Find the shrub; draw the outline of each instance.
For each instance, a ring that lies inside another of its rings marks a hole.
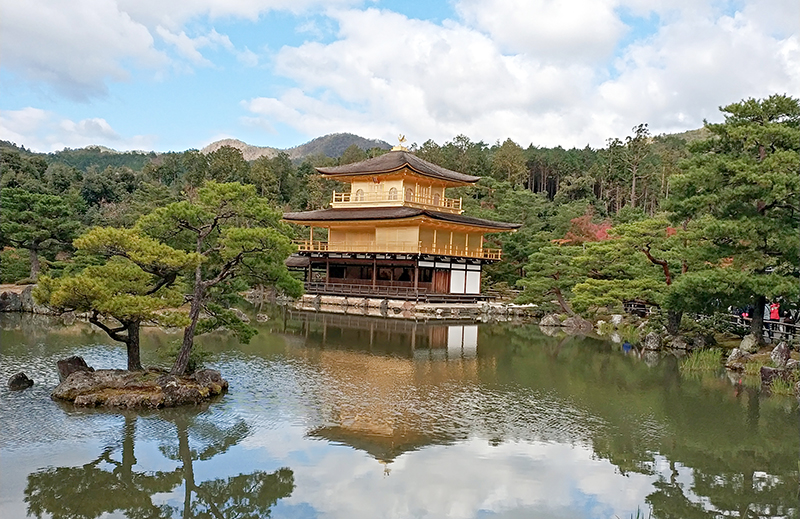
[[[29,254],[23,250],[10,248],[6,248],[0,252],[0,283],[7,284],[12,284],[29,276],[30,272],[30,263]]]

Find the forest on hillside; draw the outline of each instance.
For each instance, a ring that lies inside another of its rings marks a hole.
[[[505,260],[489,267],[483,281],[488,288],[506,289],[518,299],[571,315],[618,307],[624,300],[637,300],[665,308],[674,328],[684,312],[714,313],[735,306],[753,305],[757,315],[766,300],[780,300],[785,308],[798,308],[800,201],[800,106],[797,99],[775,94],[765,99],[748,99],[721,108],[725,121],[682,135],[651,135],[646,123],[633,127],[628,135],[610,137],[603,149],[523,147],[509,139],[491,145],[462,135],[442,144],[429,140],[410,149],[420,157],[445,168],[482,177],[477,185],[449,191],[448,197],[462,197],[466,215],[524,224],[517,233],[488,236],[489,245],[503,248]],[[284,153],[247,162],[238,149],[224,146],[206,155],[196,150],[162,154],[115,154],[76,150],[39,155],[3,142],[0,146],[0,187],[2,191],[0,282],[32,282],[41,273],[52,279],[74,276],[108,261],[109,247],[83,246],[74,240],[91,229],[126,229],[192,254],[197,248],[163,228],[160,234],[142,226],[144,221],[155,222],[167,207],[186,211],[208,197],[207,216],[214,218],[211,200],[223,200],[220,186],[241,185],[274,212],[263,226],[290,240],[308,231],[279,222],[280,212],[324,208],[330,201],[331,191],[344,188],[315,174],[315,167],[352,163],[387,151],[350,146],[337,159],[315,154],[295,163]],[[232,290],[216,290],[226,297],[243,283],[281,283],[295,293],[278,258],[238,263],[225,280]],[[224,270],[227,260],[216,251],[217,259],[203,263],[211,278]],[[177,270],[167,285],[183,278],[185,294],[197,282]],[[268,279],[256,280],[257,267],[269,272]],[[228,232],[248,226],[231,219]]]

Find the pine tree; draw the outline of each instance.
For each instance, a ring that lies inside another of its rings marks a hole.
[[[750,99],[721,108],[726,120],[719,124],[705,124],[712,137],[692,145],[693,155],[680,174],[673,177],[667,206],[675,220],[699,237],[698,244],[711,268],[687,273],[673,291],[674,301],[698,302],[705,299],[707,305],[728,306],[754,305],[752,332],[760,339],[763,326],[763,309],[766,301],[780,298],[793,299],[797,297],[800,268],[798,228],[800,223],[800,106],[799,100],[783,95],[774,95],[762,100]]]

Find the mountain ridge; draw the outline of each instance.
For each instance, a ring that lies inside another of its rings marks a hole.
[[[349,133],[333,133],[313,139],[303,144],[289,148],[283,149],[271,147],[265,147],[250,145],[238,139],[229,138],[216,141],[204,147],[200,151],[205,154],[211,153],[224,146],[229,146],[241,150],[246,161],[252,161],[262,157],[273,158],[282,152],[287,154],[291,160],[298,160],[313,155],[322,155],[333,158],[339,157],[350,145],[355,145],[362,149],[366,150],[371,148],[390,149],[391,145],[379,139],[370,139]]]

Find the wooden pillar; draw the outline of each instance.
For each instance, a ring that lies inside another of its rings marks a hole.
[[[433,249],[434,253],[438,253],[437,248],[437,229],[434,228],[433,239]]]
[[[467,232],[465,232],[465,254],[466,256],[470,256],[469,251],[469,233]]]
[[[414,272],[414,285],[415,293],[419,292],[418,291],[419,268],[419,259],[417,259],[416,261],[415,259]]]
[[[372,284],[373,290],[376,286],[377,272],[377,261],[376,257],[373,257],[373,267],[372,280]]]
[[[327,288],[329,281],[330,276],[330,272],[329,257],[326,257],[326,268],[325,287]]]
[[[310,250],[314,250],[313,237],[313,226],[311,226],[310,229]]]

